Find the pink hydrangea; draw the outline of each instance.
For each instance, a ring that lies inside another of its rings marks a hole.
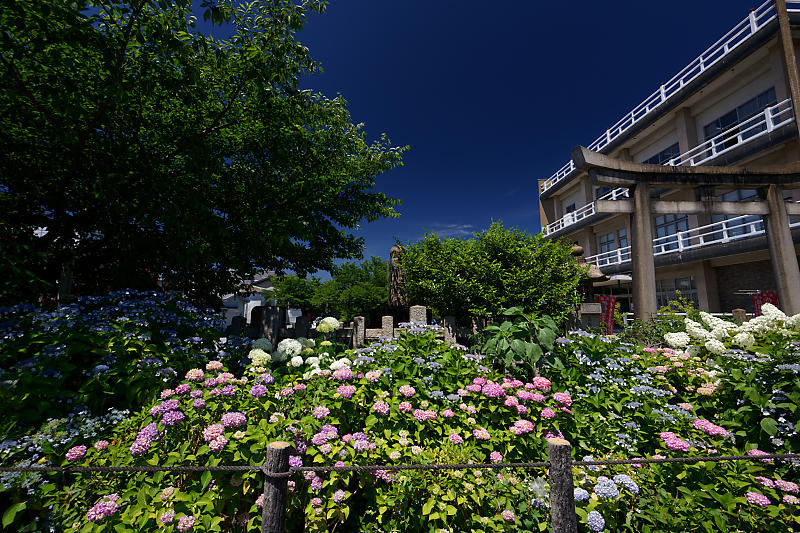
[[[228,443],[227,439],[223,436],[220,436],[208,443],[211,450],[215,452],[221,451]]]
[[[476,393],[481,392],[481,386],[476,384],[471,384],[466,386],[467,391]]]
[[[448,438],[449,442],[450,442],[454,444],[461,444],[463,443],[463,439],[459,434],[454,432],[450,434]]]
[[[120,498],[117,493],[112,493],[99,499],[91,509],[87,513],[86,517],[89,522],[98,522],[116,513],[119,508],[119,504],[117,503]]]
[[[678,405],[682,410],[686,411],[690,411],[693,410],[693,406],[689,403],[681,403]]]
[[[748,451],[748,455],[753,456],[758,456],[769,455],[768,453],[757,449],[752,449]],[[769,463],[771,463],[775,461],[772,459],[762,459],[762,462]]]
[[[380,370],[374,370],[366,373],[365,377],[369,382],[373,383],[378,381],[382,375],[382,371]]]
[[[757,492],[746,492],[746,498],[749,503],[765,507],[771,504],[770,500],[765,496]]]
[[[663,432],[659,434],[659,435],[662,440],[668,448],[672,450],[683,451],[689,451],[690,446],[688,442],[679,438],[675,433],[671,432]]]
[[[286,397],[290,396],[294,394],[294,389],[290,387],[287,387],[282,389],[279,393],[281,397]]]
[[[520,414],[526,414],[528,413],[528,409],[526,406],[522,405],[517,405],[516,408],[517,413]]]
[[[353,373],[350,368],[344,366],[333,372],[332,376],[334,380],[341,381],[349,381],[353,379]]]
[[[390,408],[389,404],[383,401],[377,401],[373,406],[372,411],[381,415],[385,415],[389,414]]]
[[[532,400],[532,393],[524,389],[523,389],[516,391],[516,396],[519,400],[524,401]]]
[[[571,406],[572,402],[572,398],[568,393],[564,393],[558,392],[559,393],[554,393],[553,398],[555,401],[567,407]]]
[[[206,442],[209,442],[214,440],[223,434],[224,430],[224,426],[221,424],[214,424],[207,427],[203,430],[203,437]]]
[[[506,393],[502,386],[492,382],[489,382],[482,386],[482,392],[486,397],[493,398],[498,398],[505,397]]]
[[[348,399],[352,398],[356,391],[356,387],[349,385],[342,385],[337,388],[337,393],[341,395],[343,398]]]
[[[515,396],[509,396],[504,400],[504,405],[508,407],[515,407],[519,405],[519,401],[517,397]]]
[[[473,379],[473,384],[480,386],[482,386],[487,382],[485,378],[481,377],[477,377]]]
[[[501,514],[502,518],[507,521],[510,522],[515,522],[515,515],[513,511],[514,510],[504,510]]]
[[[464,397],[469,395],[469,391],[465,389],[461,388],[459,388],[456,393],[461,397]]]
[[[206,365],[206,370],[211,371],[217,371],[222,369],[223,365],[220,361],[216,360],[211,360],[213,361],[209,361]]]
[[[178,385],[175,389],[175,393],[178,394],[182,395],[190,392],[191,390],[191,385],[183,383],[185,384],[183,384]]]
[[[322,419],[330,414],[330,409],[326,407],[322,406],[316,406],[312,412],[312,416],[317,419]]]
[[[544,418],[548,419],[553,418],[555,417],[555,413],[552,409],[548,408],[544,408],[541,412],[541,416]]]
[[[198,382],[204,380],[204,371],[198,368],[194,368],[189,370],[185,375],[186,380]]]
[[[417,409],[412,413],[415,419],[420,422],[425,422],[429,420],[435,420],[438,416],[436,412],[432,410],[427,410]]]
[[[398,410],[404,412],[411,412],[413,409],[412,405],[408,402],[401,402],[398,407]]]
[[[246,424],[246,417],[243,413],[239,412],[227,412],[222,417],[221,422],[224,427],[238,427]]]
[[[496,463],[502,462],[503,458],[503,456],[499,453],[500,452],[495,451],[491,452],[489,458],[491,462]]]
[[[81,446],[76,446],[69,449],[67,453],[65,454],[65,458],[69,461],[75,461],[82,458],[85,454],[87,450],[87,446],[79,445]]]
[[[543,395],[539,393],[535,393],[531,395],[531,400],[536,401],[534,402],[540,403],[544,401],[545,399],[544,395]]]
[[[519,420],[515,421],[514,425],[509,428],[510,432],[517,436],[528,433],[534,430],[534,425],[531,421],[524,419]]]
[[[546,378],[538,376],[532,380],[533,388],[545,392],[549,391],[551,387],[551,382]]]
[[[177,530],[182,532],[187,530],[192,529],[195,522],[195,517],[186,515],[180,518],[177,526]]]
[[[772,480],[768,478],[762,476],[758,476],[754,478],[754,480],[764,486],[770,488],[774,488],[776,483]]]
[[[723,428],[708,421],[703,419],[695,419],[692,424],[695,429],[699,429],[712,436],[726,436],[729,432]]]
[[[775,483],[776,487],[785,492],[798,493],[800,490],[797,483],[781,480],[776,480]]]
[[[796,496],[792,495],[784,495],[782,499],[783,502],[787,504],[797,505],[800,504],[800,501]]]
[[[106,449],[109,445],[109,441],[105,440],[100,440],[96,442],[95,442],[93,446],[96,450],[100,451]]]
[[[443,418],[453,418],[455,415],[455,413],[450,409],[444,409],[441,414]]]
[[[404,396],[407,397],[413,397],[416,392],[416,391],[412,386],[408,385],[402,385],[399,389],[399,393]]]
[[[473,435],[476,439],[483,440],[489,440],[492,438],[491,437],[488,431],[484,428],[480,427],[477,427],[473,429]]]

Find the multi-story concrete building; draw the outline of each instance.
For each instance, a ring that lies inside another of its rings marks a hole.
[[[763,166],[800,162],[800,144],[795,109],[800,101],[796,53],[800,46],[800,0],[768,0],[607,130],[588,148],[621,160],[662,165]],[[703,308],[717,312],[739,307],[751,310],[751,293],[777,289],[761,215],[728,215],[664,214],[651,218],[656,269],[656,290],[659,306],[674,298],[677,290]],[[613,279],[597,291],[619,297],[624,311],[630,309],[631,277],[631,217],[627,214],[600,213],[596,208],[597,200],[629,198],[629,189],[596,186],[571,160],[549,178],[538,181],[542,232],[547,238],[562,238],[583,246],[588,262],[596,264]],[[744,202],[758,200],[764,191],[707,188],[655,189],[650,196],[665,200],[711,200]],[[800,242],[800,216],[789,218],[795,245]],[[800,190],[784,190],[784,198],[800,202]],[[783,16],[783,24],[779,24],[778,11],[789,14]]]

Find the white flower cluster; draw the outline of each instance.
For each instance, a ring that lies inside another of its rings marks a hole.
[[[248,356],[254,366],[264,366],[271,361],[271,357],[269,353],[260,348],[255,348],[250,351]]]
[[[285,353],[287,357],[293,358],[301,353],[303,346],[298,340],[294,339],[284,339],[278,343],[277,351]]]
[[[317,331],[324,334],[326,333],[330,333],[336,330],[340,329],[341,325],[339,321],[332,317],[324,317],[317,326]]]
[[[682,348],[690,344],[692,340],[696,341],[712,353],[717,354],[725,353],[725,342],[738,347],[747,350],[755,345],[757,336],[772,333],[776,333],[786,336],[793,336],[800,332],[800,314],[789,317],[772,304],[767,303],[762,305],[762,315],[740,325],[713,316],[705,312],[699,313],[704,325],[685,317],[686,334],[680,333],[668,333],[664,335],[665,340],[671,347]],[[692,352],[697,350],[696,346],[689,346],[688,351]]]
[[[330,370],[334,371],[338,370],[344,367],[351,367],[352,363],[349,358],[343,357],[334,362],[330,366]]]
[[[663,336],[668,345],[673,348],[684,348],[690,344],[691,340],[690,336],[684,332],[676,332],[672,333],[667,333]]]

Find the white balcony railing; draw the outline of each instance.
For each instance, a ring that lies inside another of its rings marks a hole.
[[[654,255],[657,256],[673,252],[681,252],[712,245],[731,242],[764,234],[764,227],[761,217],[756,215],[743,215],[737,217],[676,233],[671,235],[654,239]],[[621,264],[631,260],[631,246],[622,248],[587,257],[587,262],[595,264],[599,267]],[[800,227],[800,219],[789,224],[791,228]]]
[[[588,146],[591,150],[600,151],[638,122],[658,108],[692,81],[755,35],[758,31],[777,18],[773,0],[768,0],[752,11],[748,16],[679,72],[608,129],[598,138]],[[575,169],[574,164],[570,161],[540,185],[540,193],[543,193],[567,177]],[[787,11],[795,13],[800,12],[800,0],[787,0]]]
[[[696,166],[705,163],[738,147],[762,137],[783,126],[793,123],[794,117],[791,101],[787,99],[772,106],[768,106],[762,112],[723,131],[699,145],[665,163],[672,166],[683,165]],[[548,236],[596,213],[596,205],[593,201],[565,217],[545,226],[542,230],[543,236]],[[618,188],[598,199],[608,199],[615,200],[621,197],[628,197],[628,189]]]

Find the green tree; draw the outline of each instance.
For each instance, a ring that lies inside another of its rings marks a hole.
[[[218,40],[197,30],[191,0],[18,0],[0,4],[0,222],[10,235],[26,236],[19,246],[2,237],[3,253],[33,248],[43,256],[36,265],[23,251],[10,260],[42,274],[46,282],[59,281],[59,294],[68,295],[73,278],[87,289],[152,284],[159,275],[170,286],[202,297],[223,294],[257,269],[308,272],[331,269],[335,260],[360,257],[364,242],[350,233],[362,221],[396,216],[397,201],[372,190],[377,175],[402,163],[403,148],[395,147],[384,137],[369,144],[360,125],[353,125],[344,100],[299,90],[299,79],[317,68],[307,49],[294,39],[310,14],[323,13],[326,3],[320,0],[204,1],[205,15],[231,37]],[[28,245],[36,228],[46,228],[47,233]]]
[[[332,279],[322,283],[317,287],[314,297],[314,304],[319,311],[336,316],[345,320],[350,320],[355,316],[362,315],[388,301],[388,266],[385,260],[378,257],[373,256],[360,263],[344,263],[331,270]]]
[[[431,307],[439,316],[453,315],[463,322],[470,316],[499,317],[504,309],[519,306],[532,313],[549,315],[560,322],[580,299],[576,289],[584,270],[571,257],[571,246],[566,243],[543,239],[540,234],[532,236],[518,229],[506,229],[500,222],[495,222],[485,231],[474,234],[471,239],[441,238],[429,232],[420,241],[405,246],[400,258],[410,302]]]
[[[273,282],[274,291],[272,297],[277,300],[279,305],[288,305],[305,310],[314,310],[313,300],[316,290],[320,284],[319,277],[303,278],[295,274],[291,274],[275,280]]]

